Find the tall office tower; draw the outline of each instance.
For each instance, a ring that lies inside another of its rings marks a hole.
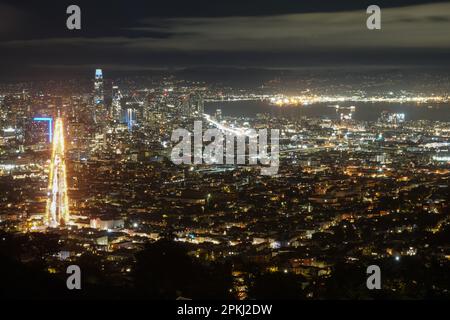
[[[69,211],[66,173],[65,158],[63,122],[61,118],[56,118],[53,140],[52,153],[49,172],[48,197],[47,201],[45,221],[49,227],[57,227],[61,225],[66,225],[70,220]]]
[[[143,109],[143,121],[146,125],[147,124],[151,116],[152,110],[152,102],[151,104],[149,95],[147,95],[144,100]]]
[[[220,109],[216,109],[215,116],[215,117],[217,121],[221,121],[222,119],[222,110]]]
[[[136,123],[136,110],[132,108],[127,108],[126,113],[126,121],[129,131],[131,131],[133,127]]]
[[[96,69],[95,73],[94,88],[94,121],[97,122],[100,120],[103,120],[105,116],[106,108],[104,101],[104,89],[103,78],[102,69]]]
[[[160,110],[160,104],[158,101],[158,97],[157,95],[153,93],[154,94],[148,94],[145,101],[144,106],[144,111],[143,116],[145,123],[150,129],[155,130],[159,129],[159,125],[163,125],[163,118],[162,114]]]
[[[185,117],[191,117],[192,110],[191,105],[191,97],[190,95],[186,95],[186,96],[181,97],[181,102],[180,100],[181,105],[182,115]]]
[[[94,88],[94,102],[96,105],[105,103],[104,102],[104,95],[103,78],[102,69],[96,69],[95,75]]]
[[[197,110],[196,110],[199,116],[202,116],[204,113],[204,100],[201,94],[198,94],[197,97]]]
[[[156,110],[156,103],[154,102],[152,97],[147,95],[145,98],[143,108],[143,119],[146,124],[150,124],[152,121],[154,117],[154,114]]]
[[[112,105],[111,112],[112,118],[118,121],[120,121],[122,111],[121,104],[122,95],[120,91],[118,86],[113,86],[112,89]]]

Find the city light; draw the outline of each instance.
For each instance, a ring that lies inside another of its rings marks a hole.
[[[46,210],[46,224],[50,227],[57,227],[61,225],[67,225],[70,219],[69,212],[67,189],[64,140],[64,132],[63,121],[61,118],[57,118],[55,124],[55,134],[53,142],[51,159],[49,171],[48,196]]]
[[[52,142],[53,132],[52,134],[53,128],[53,118],[47,117],[36,117],[32,119],[35,121],[39,121],[48,122],[48,133],[49,141],[50,143]]]

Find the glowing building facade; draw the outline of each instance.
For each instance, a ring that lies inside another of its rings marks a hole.
[[[95,73],[94,90],[94,102],[96,105],[103,104],[104,102],[104,93],[103,78],[102,69],[96,69]]]
[[[118,86],[113,86],[112,89],[112,105],[111,112],[112,118],[118,121],[120,121],[121,114],[122,112],[121,103],[122,95],[120,91]]]
[[[94,86],[94,93],[93,97],[94,103],[94,121],[97,122],[102,120],[106,116],[105,112],[106,112],[104,97],[104,87],[102,69],[96,69],[95,73]]]

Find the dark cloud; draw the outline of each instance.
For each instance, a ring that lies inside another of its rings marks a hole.
[[[0,37],[12,32],[16,30],[21,28],[26,20],[27,14],[16,8],[10,5],[6,4],[0,4]]]
[[[370,65],[449,65],[450,43],[448,39],[450,4],[441,2],[407,6],[405,1],[391,1],[389,6],[382,7],[382,31],[369,31],[366,27],[365,1],[337,5],[335,1],[311,2],[281,1],[271,2],[263,1],[240,4],[229,1],[215,2],[217,7],[205,2],[193,1],[189,9],[186,1],[170,10],[170,2],[131,2],[125,7],[122,1],[81,5],[83,20],[82,31],[70,31],[65,28],[65,4],[63,0],[45,11],[36,5],[21,6],[3,5],[15,18],[0,22],[0,26],[21,30],[2,34],[0,70],[18,66],[43,69],[47,66],[73,69],[79,67],[102,65],[123,70],[178,68],[195,65],[240,66],[275,68]],[[252,3],[256,10],[251,11],[248,3]],[[24,21],[24,11],[29,17]],[[421,1],[409,1],[413,4]],[[44,22],[36,23],[44,18]]]

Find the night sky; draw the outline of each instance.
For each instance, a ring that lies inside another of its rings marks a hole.
[[[225,1],[131,1],[64,1],[6,1],[0,0],[0,75],[2,79],[30,76],[60,74],[80,74],[98,67],[110,70],[130,73],[147,70],[178,69],[189,67],[244,67],[277,69],[332,68],[350,69],[371,67],[382,68],[450,68],[450,2],[426,1],[297,1],[293,0]],[[366,7],[371,4],[378,4],[382,9],[382,29],[371,31],[366,28]],[[66,26],[66,7],[71,4],[80,5],[82,13],[82,30],[68,30]]]

